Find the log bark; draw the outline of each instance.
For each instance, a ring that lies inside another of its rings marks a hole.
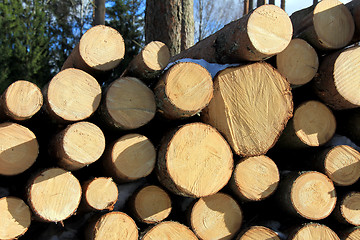
[[[202,197],[214,194],[226,185],[231,176],[233,168],[233,161],[231,149],[221,135],[211,126],[199,122],[183,125],[164,136],[159,150],[156,170],[159,181],[168,189],[174,193],[179,195],[191,197]],[[181,151],[175,150],[180,148]]]
[[[255,156],[264,154],[274,145],[285,126],[288,120],[292,115],[293,106],[292,97],[289,84],[284,77],[279,74],[273,67],[266,63],[262,62],[249,65],[226,69],[217,74],[214,80],[214,96],[209,105],[203,110],[201,114],[203,121],[217,128],[225,137],[236,154],[243,156]]]
[[[290,43],[287,48],[276,56],[276,63],[278,71],[289,81],[292,87],[296,87],[301,86],[311,81],[315,76],[317,72],[319,65],[318,55],[313,47],[304,40],[296,38],[290,41]]]
[[[193,46],[194,44],[194,29],[195,31],[194,22],[194,6],[193,0],[183,0],[181,1],[182,7],[182,12],[181,33],[181,51],[185,50]]]
[[[271,57],[284,50],[289,43],[292,37],[292,27],[291,22],[287,14],[281,9],[274,5],[265,5],[256,9],[240,19],[230,23],[214,34],[199,42],[194,46],[173,57],[172,61],[183,58],[203,59],[209,62],[228,63],[235,63],[241,61],[257,61]]]
[[[360,106],[360,97],[357,91],[357,89],[360,83],[358,76],[360,72],[360,64],[357,60],[360,53],[360,49],[359,45],[354,47],[348,48],[326,56],[322,61],[319,68],[319,74],[314,80],[315,91],[322,100],[333,109],[338,110],[356,108]]]
[[[346,136],[351,139],[354,143],[360,146],[360,108],[357,108],[346,111],[342,111],[341,114],[337,115],[338,127],[338,132],[344,136]]]
[[[103,158],[103,164],[108,174],[112,176],[117,182],[127,182],[134,181],[141,178],[148,176],[153,170],[155,166],[156,158],[156,153],[155,148],[148,138],[142,135],[138,134],[128,134],[121,137],[108,147],[107,148]]]
[[[137,78],[129,77],[123,77],[117,79],[105,87],[103,100],[100,107],[99,112],[103,121],[110,127],[122,130],[130,130],[138,128],[147,124],[155,116],[156,108],[155,96],[151,89],[149,88]]]
[[[339,233],[339,236],[341,240],[356,240],[360,238],[360,228],[356,227],[355,227],[348,229],[344,230]]]
[[[177,63],[166,72],[159,80],[154,90],[157,104],[158,110],[163,116],[169,119],[175,119],[191,117],[198,113],[209,104],[210,101],[213,96],[213,84],[211,74],[204,68],[196,63],[186,62],[181,63]]]
[[[162,239],[181,240],[196,240],[198,239],[194,233],[187,227],[184,225],[177,222],[170,221],[166,221],[158,224],[145,231],[140,238],[142,240]]]
[[[107,0],[95,0],[94,11],[94,26],[97,25],[105,25],[105,11],[106,13],[105,2]]]
[[[283,148],[296,148],[317,147],[323,145],[330,140],[333,136],[335,132],[336,128],[336,121],[335,117],[332,112],[327,106],[320,102],[311,100],[303,103],[295,109],[293,118],[289,122],[279,140],[277,144]]]
[[[243,11],[243,16],[249,13],[249,0],[244,0],[243,2],[244,6]]]
[[[277,187],[280,180],[280,177],[278,169],[275,163],[267,156],[261,155],[262,156],[251,157],[245,158],[240,160],[236,165],[231,179],[229,185],[233,192],[243,201],[259,201],[263,200],[273,194]]]
[[[338,240],[340,240],[336,233],[333,230],[326,226],[322,224],[316,223],[308,223],[303,226],[297,229],[288,239],[291,240],[297,240],[308,239],[310,235],[312,239],[317,239]]]
[[[341,223],[354,225],[355,226],[359,226],[360,224],[359,213],[360,215],[360,192],[349,192],[340,198],[336,205],[336,206],[334,210],[334,214],[333,214],[337,220]]]
[[[51,168],[42,171],[36,175],[29,183],[27,191],[28,202],[31,209],[37,219],[46,222],[61,222],[73,215],[76,211],[80,203],[82,191],[81,186],[77,178],[72,175],[71,173],[60,168]]]
[[[280,238],[277,233],[270,229],[266,227],[262,226],[253,226],[249,228],[240,233],[236,239],[237,240],[254,240],[252,239],[261,240],[280,240]]]
[[[101,98],[101,87],[94,77],[79,69],[70,68],[62,71],[55,75],[47,85],[43,88],[44,102],[44,108],[47,113],[54,121],[64,123],[84,120],[92,115],[99,106]]]
[[[360,40],[360,2],[356,0],[354,0],[344,5],[348,8],[352,15],[354,21],[355,27],[355,29],[353,37],[352,42],[359,42]]]
[[[216,194],[198,199],[191,209],[190,214],[190,221],[191,227],[195,234],[201,239],[217,239],[228,240],[233,239],[235,235],[240,229],[242,224],[243,218],[242,210],[238,204],[233,198],[226,194],[222,193],[216,193]]]
[[[16,197],[10,197],[6,197],[0,198],[0,239],[10,240],[11,239],[17,239],[26,233],[31,223],[31,213],[30,209],[24,202],[24,201]]]
[[[10,176],[19,174],[25,171],[32,166],[35,162],[38,156],[39,152],[39,145],[36,137],[34,133],[29,129],[21,125],[15,123],[8,122],[0,124],[0,156],[1,154],[0,163],[0,175]]]
[[[296,12],[291,15],[291,19],[294,29],[294,36],[305,40],[311,44],[315,48],[319,50],[326,50],[339,49],[348,45],[353,37],[354,31],[354,22],[350,12],[339,0],[327,0],[319,2],[316,6],[311,6]]]
[[[10,85],[4,92],[0,98],[0,112],[1,116],[5,119],[9,119],[17,121],[21,121],[29,119],[39,111],[43,104],[43,96],[39,87],[33,83],[23,80],[18,80]]]
[[[51,151],[53,157],[57,160],[58,165],[67,170],[71,170],[71,171],[80,169],[93,163],[99,159],[103,153],[105,149],[105,137],[102,131],[99,127],[92,123],[83,121],[84,122],[79,122],[69,125],[62,131],[52,138]]]

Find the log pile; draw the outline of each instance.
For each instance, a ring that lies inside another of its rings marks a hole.
[[[360,84],[359,47],[351,45],[357,38],[359,4],[355,0],[345,6],[337,0],[323,0],[315,6],[296,12],[290,17],[281,9],[273,5],[263,5],[176,56],[170,56],[167,46],[158,41],[149,43],[133,60],[118,79],[106,79],[124,56],[124,43],[120,33],[110,27],[96,26],[86,32],[61,69],[42,90],[26,80],[20,80],[10,85],[0,98],[0,231],[0,239],[78,240],[149,239],[234,239],[239,240],[300,239],[358,239],[360,235],[360,194],[359,190],[360,166],[360,95],[358,91]]]

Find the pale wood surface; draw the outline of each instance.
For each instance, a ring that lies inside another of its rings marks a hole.
[[[333,230],[326,226],[321,224],[315,223],[310,223],[306,224],[302,227],[294,234],[287,239],[292,240],[298,240],[313,239],[340,240],[336,233]]]
[[[334,212],[335,217],[341,222],[347,224],[351,224],[356,226],[360,226],[360,192],[350,192],[346,194],[345,194],[338,202]]]
[[[33,132],[29,129],[21,125],[14,123],[7,122],[0,124],[0,175],[16,175],[22,173],[33,165],[37,158],[39,153],[39,147],[37,139]]]
[[[173,131],[168,133],[163,139],[159,149],[157,167],[157,174],[158,178],[163,185],[176,194],[192,197],[202,197],[214,194],[226,185],[231,176],[233,168],[233,158],[231,150],[229,146],[217,130],[209,125],[197,122],[182,126]]]
[[[177,222],[167,221],[166,222],[162,222],[156,225],[147,231],[143,235],[140,239],[143,240],[165,239],[178,240],[196,240],[198,239],[194,233],[187,227],[184,225]]]
[[[277,233],[270,229],[266,227],[262,226],[253,226],[251,227],[239,235],[236,239],[237,240],[280,240],[280,239]]]
[[[264,154],[274,145],[285,126],[288,120],[292,115],[293,105],[289,82],[276,71],[273,67],[266,63],[260,62],[252,64],[233,68],[228,68],[220,72],[214,80],[214,96],[209,105],[203,110],[201,114],[204,121],[218,129],[225,137],[236,154],[244,156],[254,156]]]

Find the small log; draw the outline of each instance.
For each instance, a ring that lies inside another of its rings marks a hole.
[[[310,171],[312,172],[292,173],[287,175],[279,184],[279,189],[277,196],[282,208],[292,214],[301,217],[312,220],[320,220],[326,218],[334,209],[337,199],[334,186],[331,180],[324,174],[318,172]]]
[[[134,181],[141,178],[148,176],[153,170],[155,166],[156,160],[156,151],[154,146],[147,137],[139,134],[128,134],[121,137],[108,147],[104,155],[103,162],[105,168],[108,174],[112,176],[115,180],[121,183],[126,182]]]
[[[337,0],[324,0],[319,2],[316,6],[311,6],[293,13],[290,17],[294,28],[294,36],[305,40],[311,44],[315,49],[324,50],[339,49],[348,45],[353,37],[355,27],[353,18],[350,12],[344,4]]]
[[[95,221],[89,224],[86,230],[85,235],[87,240],[118,240],[122,239],[131,240],[138,240],[138,229],[134,220],[125,213],[121,212],[114,211],[103,215]]]
[[[112,178],[99,177],[101,178],[94,178],[85,182],[82,186],[82,192],[83,192],[81,205],[83,209],[91,211],[112,210],[118,198],[118,190],[117,185],[113,182]]]
[[[333,109],[338,110],[356,108],[360,106],[360,98],[357,89],[360,84],[359,76],[360,72],[360,63],[358,60],[360,53],[360,46],[357,46],[348,48],[326,56],[322,61],[319,68],[319,74],[314,80],[315,91],[322,100]]]
[[[273,194],[277,187],[280,180],[280,177],[278,169],[275,163],[268,157],[264,155],[253,157],[243,158],[236,166],[229,184],[232,190],[241,200],[246,201],[259,201],[263,200]]]
[[[190,216],[190,220],[191,228],[199,238],[204,240],[211,239],[219,239],[226,240],[233,239],[236,233],[240,230],[242,223],[243,219],[243,215],[239,205],[233,198],[226,194],[220,193],[216,193],[216,194],[209,196],[201,198],[195,203],[191,209]]]
[[[326,226],[322,224],[316,223],[308,223],[303,226],[299,228],[290,236],[289,236],[288,240],[296,240],[313,239],[340,240],[336,233],[333,230]]]
[[[159,41],[152,41],[145,46],[140,53],[133,58],[126,70],[126,75],[136,77],[144,81],[150,80],[156,78],[161,72],[168,64],[170,59],[170,53],[168,47],[163,43]]]
[[[253,226],[240,233],[236,239],[237,240],[280,240],[280,238],[277,233],[270,229],[266,227],[262,226]]]
[[[213,95],[213,84],[211,74],[204,68],[196,63],[186,62],[178,63],[169,69],[161,78],[158,82],[154,90],[158,109],[160,113],[169,119],[174,119],[190,117],[201,111],[201,110],[208,105]]]
[[[61,222],[74,214],[78,207],[81,199],[82,190],[79,182],[71,173],[60,168],[50,168],[52,169],[43,170],[30,181],[27,194],[28,194],[28,202],[30,207],[38,220],[46,222]]]
[[[99,159],[103,153],[105,149],[105,137],[103,133],[99,127],[92,123],[83,121],[84,122],[78,122],[67,126],[64,130],[59,133],[52,139],[51,150],[52,154],[56,159],[58,161],[58,165],[67,170],[77,170],[82,168],[88,165],[93,163]]]
[[[231,150],[227,143],[216,129],[208,125],[199,122],[195,122],[181,126],[165,135],[159,149],[157,165],[157,176],[161,183],[168,189],[174,193],[179,195],[191,197],[203,197],[214,194],[226,185],[230,178],[233,168],[233,158]]]
[[[303,103],[295,109],[293,118],[289,122],[280,138],[278,142],[278,146],[289,148],[294,148],[317,147],[323,145],[327,142],[334,136],[336,128],[336,120],[331,110],[327,106],[320,102],[311,100]]]
[[[12,119],[13,120],[21,121],[29,119],[39,111],[43,104],[43,96],[39,87],[33,83],[23,80],[18,80],[10,85],[4,92],[0,98],[0,110],[3,117]]]
[[[292,25],[289,17],[284,10],[274,5],[263,5],[236,21],[231,22],[217,32],[201,41],[194,46],[182,52],[174,57],[172,61],[183,58],[205,59],[207,62],[230,63],[236,63],[240,61],[257,61],[265,59],[275,55],[279,53],[285,49],[289,43],[292,37]]]
[[[313,47],[304,40],[296,38],[292,40],[285,50],[280,53],[276,56],[276,63],[278,71],[289,81],[292,87],[296,87],[301,86],[307,83],[312,80],[317,72],[319,64],[318,56],[316,52]]]
[[[32,166],[36,160],[38,156],[39,152],[39,147],[37,139],[33,132],[27,128],[21,125],[14,123],[7,122],[0,124],[0,156],[1,154],[0,163],[0,175],[6,175],[8,176],[20,174]]]
[[[129,130],[138,128],[148,123],[155,115],[156,109],[156,105],[154,93],[146,85],[136,78],[130,77],[123,77],[117,79],[105,88],[105,93],[104,98],[99,110],[102,120],[111,127],[123,130]]]
[[[26,233],[31,223],[31,212],[29,207],[25,204],[23,200],[15,197],[4,197],[0,199],[0,239],[9,240],[13,239],[17,239]]]
[[[341,240],[356,240],[360,239],[360,228],[358,227],[354,227],[349,229],[344,230],[339,233],[339,236]]]
[[[203,121],[213,126],[223,134],[236,154],[243,156],[255,156],[264,154],[274,145],[285,126],[288,120],[292,115],[293,106],[292,97],[289,84],[284,77],[279,74],[271,65],[263,62],[232,68],[228,68],[220,72],[214,80],[214,96],[209,105],[203,110],[201,114]]]
[[[170,197],[167,192],[166,192],[161,188],[157,186],[153,185],[149,185],[142,188],[135,193],[130,203],[133,214],[136,220],[148,224],[154,224],[162,221],[169,216],[172,209],[172,205]]]
[[[82,36],[79,43],[73,50],[70,55],[64,63],[62,67],[62,70],[69,68],[75,68],[80,69],[90,74],[95,75],[101,72],[108,71],[118,66],[121,61],[124,57],[125,51],[125,46],[124,41],[120,33],[114,29],[110,27],[102,25],[98,25],[91,28]]]
[[[140,238],[142,240],[164,239],[179,240],[199,240],[196,236],[189,228],[184,225],[177,222],[170,221],[166,221],[158,224],[150,228],[144,232]]]
[[[345,5],[349,10],[351,12],[355,25],[355,30],[352,42],[356,42],[360,41],[360,2],[356,0],[352,0],[352,1],[348,3]]]
[[[101,87],[94,77],[79,69],[70,68],[57,73],[52,79],[43,89],[44,99],[44,107],[50,117],[54,120],[60,122],[80,121],[90,117],[99,106],[101,98]]]
[[[345,195],[340,199],[339,200],[334,211],[334,215],[337,220],[341,223],[347,224],[351,224],[356,226],[360,226],[360,192],[350,192]]]
[[[322,153],[318,155],[317,160],[321,170],[324,173],[333,181],[335,185],[340,186],[349,186],[357,182],[360,177],[360,153],[353,148],[349,146],[345,145],[340,145],[324,150]]]

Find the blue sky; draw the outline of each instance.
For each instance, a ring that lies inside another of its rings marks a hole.
[[[313,0],[287,0],[286,2],[285,11],[290,15],[294,12],[301,9],[305,8],[313,4]],[[350,0],[340,0],[343,4],[350,2]],[[279,6],[280,6],[280,0],[275,0],[275,4]]]

